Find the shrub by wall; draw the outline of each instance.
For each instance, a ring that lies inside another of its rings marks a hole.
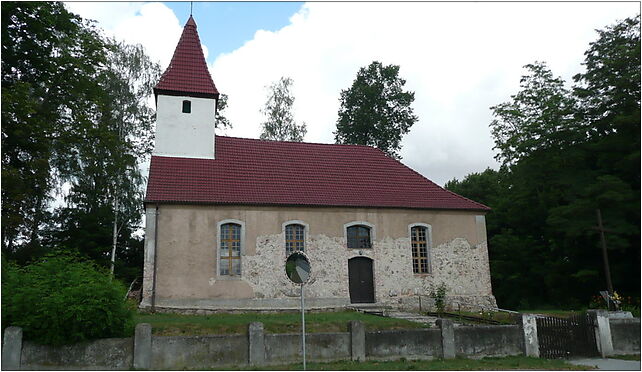
[[[133,309],[125,301],[126,288],[119,281],[112,279],[109,273],[90,262],[84,261],[69,253],[56,253],[48,255],[33,263],[22,268],[15,266],[3,264],[2,293],[2,326],[22,326],[25,339],[44,344],[56,345],[73,343],[92,339],[124,336],[132,326]]]

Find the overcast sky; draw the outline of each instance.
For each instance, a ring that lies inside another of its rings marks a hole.
[[[454,178],[462,179],[466,174],[496,167],[489,125],[492,119],[489,107],[508,100],[517,92],[523,65],[539,60],[547,62],[555,75],[563,77],[570,84],[572,76],[582,71],[583,54],[589,43],[597,38],[596,30],[639,13],[639,2],[510,3],[262,3],[195,3],[194,15],[212,77],[219,91],[229,96],[229,106],[226,113],[234,128],[216,134],[253,138],[260,136],[261,110],[266,98],[266,86],[283,75],[294,79],[295,118],[308,124],[307,142],[333,143],[340,91],[350,87],[358,70],[374,60],[401,66],[399,75],[407,81],[406,88],[415,92],[414,110],[419,119],[402,141],[402,162],[440,185]],[[67,3],[68,8],[85,18],[95,19],[108,34],[131,43],[141,43],[164,70],[168,65],[189,13],[189,3]]]

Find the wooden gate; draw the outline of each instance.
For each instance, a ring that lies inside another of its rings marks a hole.
[[[540,357],[549,358],[564,358],[584,356],[584,357],[599,356],[596,340],[595,329],[596,328],[595,319],[586,313],[574,315],[568,318],[544,317],[536,318]]]

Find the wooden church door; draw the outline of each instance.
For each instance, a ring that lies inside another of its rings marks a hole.
[[[348,260],[349,278],[349,290],[351,303],[375,303],[374,294],[373,267],[373,261],[366,257],[356,257]]]

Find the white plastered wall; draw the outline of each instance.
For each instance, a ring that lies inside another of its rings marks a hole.
[[[215,155],[214,131],[215,115],[215,106],[216,100],[211,98],[199,98],[183,96],[170,96],[160,94],[157,98],[157,122],[154,155],[196,158],[214,159]],[[189,100],[191,104],[191,113],[182,113],[182,105],[184,100]]]

